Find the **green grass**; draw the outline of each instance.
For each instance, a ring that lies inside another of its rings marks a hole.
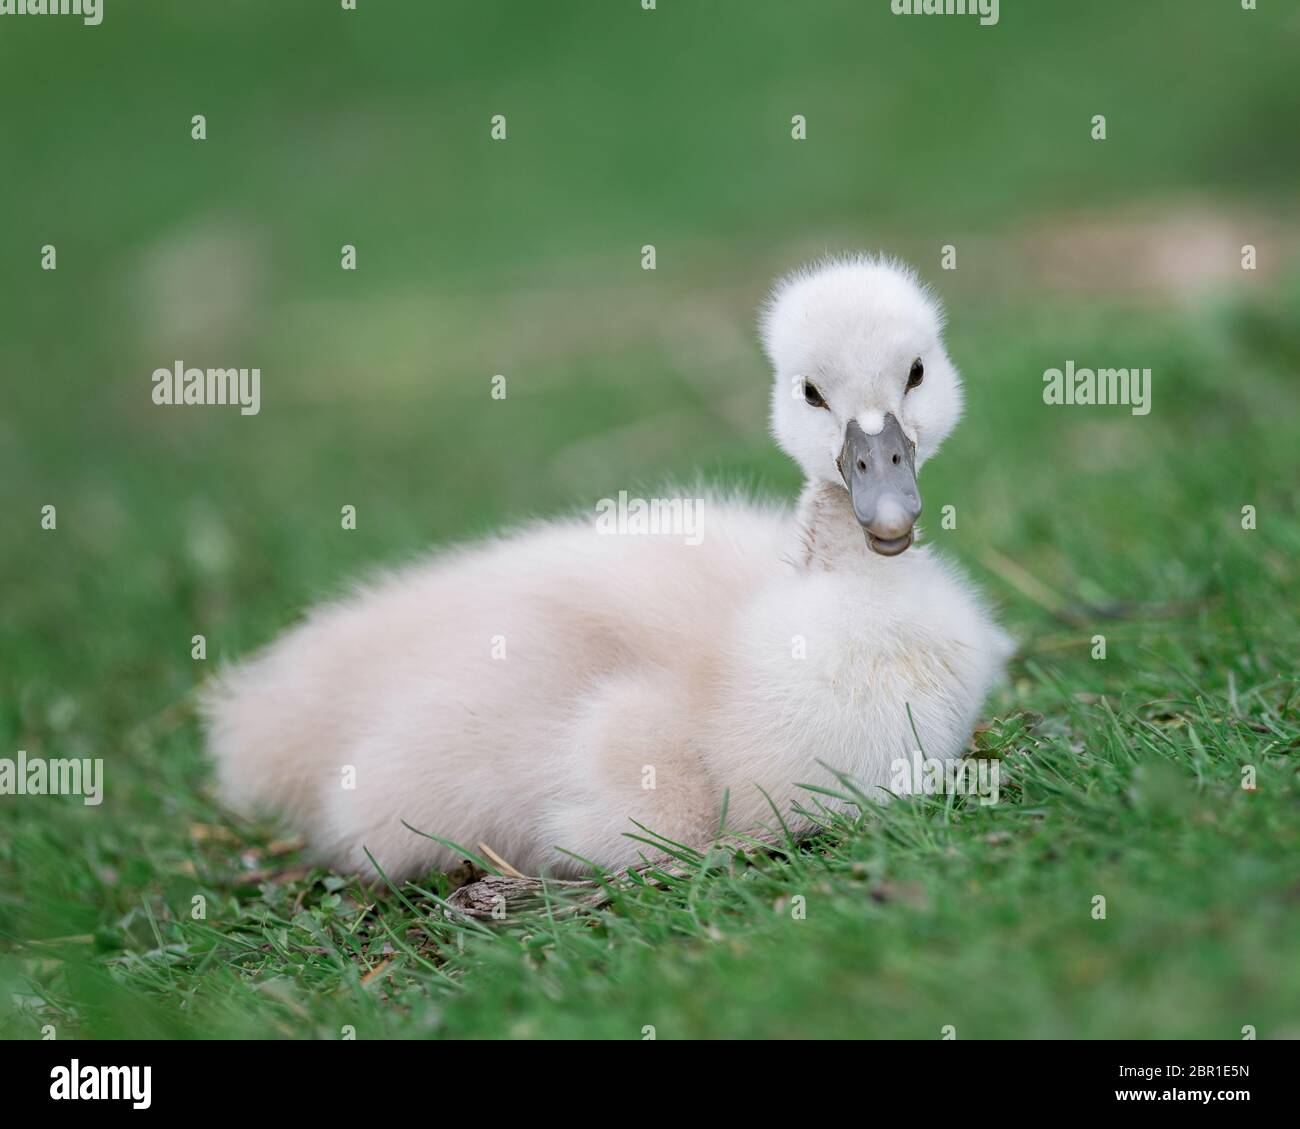
[[[349,25],[303,3],[216,10],[111,3],[102,29],[10,22],[0,43],[0,96],[14,106],[41,73],[41,114],[13,115],[0,158],[32,175],[1,180],[0,313],[0,515],[1,755],[104,757],[106,802],[0,797],[0,1036],[187,1036],[356,1036],[677,1037],[1055,1037],[1300,1037],[1300,894],[1294,862],[1300,845],[1300,519],[1294,493],[1300,434],[1300,282],[1294,201],[1300,170],[1289,103],[1294,31],[1275,10],[1242,17],[1235,4],[1009,5],[998,29],[882,17],[888,6],[807,4],[798,27],[781,4],[605,5],[370,5]],[[921,478],[928,514],[956,506],[958,527],[927,534],[983,586],[1022,645],[982,743],[1009,780],[998,806],[926,799],[871,806],[802,847],[745,863],[696,860],[685,881],[622,891],[607,910],[466,926],[441,915],[445,875],[396,891],[305,868],[287,828],[238,822],[215,804],[189,694],[218,661],[244,656],[358,571],[623,490],[694,475],[791,496],[798,479],[764,434],[767,376],[752,335],[753,308],[772,275],[827,247],[881,245],[914,258],[950,304],[949,349],[967,377],[967,419]],[[1144,252],[1118,253],[1100,284],[1063,284],[1034,251],[1084,219],[1158,221],[1197,207],[1262,253],[1258,275],[1230,270],[1195,294],[1126,288]],[[262,415],[162,411],[148,404],[148,373],[177,358],[263,367]],[[1044,406],[1040,373],[1065,362],[1152,368],[1153,412]],[[485,121],[505,106],[512,141],[491,149]],[[207,149],[187,140],[190,113],[210,115]],[[1109,113],[1111,140],[1086,141],[1090,113]],[[937,271],[937,246],[958,242],[960,270]],[[792,112],[810,116],[806,148],[787,139]],[[338,245],[359,245],[357,275],[337,270]],[[44,241],[59,245],[58,272],[35,269]],[[500,459],[505,449],[536,470],[521,482]],[[658,244],[659,270],[638,270],[641,243]],[[489,401],[488,378],[509,375],[509,399]],[[358,531],[339,530],[341,504],[358,506]],[[57,531],[38,528],[43,504],[58,505]],[[207,635],[208,661],[190,660],[193,634]]]

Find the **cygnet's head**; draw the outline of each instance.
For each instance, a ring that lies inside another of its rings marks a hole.
[[[943,318],[939,302],[905,265],[880,258],[861,256],[822,261],[780,280],[762,309],[760,323],[763,345],[775,372],[771,416],[773,433],[780,447],[799,463],[810,481],[829,481],[847,489],[871,549],[885,556],[897,555],[910,546],[921,503],[914,475],[954,427],[963,409],[960,379],[941,342]]]

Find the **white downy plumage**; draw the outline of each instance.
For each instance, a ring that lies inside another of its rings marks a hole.
[[[891,764],[916,749],[908,708],[927,757],[961,757],[985,696],[1013,648],[965,581],[923,547],[907,548],[910,523],[892,493],[865,516],[882,441],[900,430],[919,468],[951,430],[961,414],[960,378],[943,349],[938,303],[901,264],[865,257],[824,261],[779,283],[761,316],[762,339],[774,369],[772,427],[777,443],[801,465],[808,480],[795,510],[720,495],[704,499],[699,545],[681,536],[604,534],[593,517],[540,523],[382,577],[315,611],[261,654],[221,675],[205,696],[204,710],[223,795],[234,807],[278,809],[303,831],[315,855],[339,868],[373,873],[366,850],[392,878],[457,861],[454,853],[403,824],[475,850],[481,842],[526,873],[580,874],[586,869],[557,847],[609,867],[633,862],[644,849],[633,821],[677,842],[705,845],[716,833],[726,791],[728,829],[743,830],[774,822],[765,791],[784,813],[809,797],[798,784],[837,786],[830,765],[882,799],[892,786]],[[845,456],[866,469],[857,487],[840,473]]]

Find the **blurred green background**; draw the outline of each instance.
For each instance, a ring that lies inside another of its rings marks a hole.
[[[1150,364],[1148,305],[1172,306],[1201,280],[1244,300],[1265,299],[1295,251],[1300,109],[1294,74],[1300,14],[1273,3],[1251,14],[1232,1],[1008,5],[994,28],[963,17],[893,17],[886,3],[666,2],[650,13],[635,3],[363,3],[352,13],[331,2],[109,3],[99,28],[69,18],[13,17],[0,24],[1,261],[0,360],[7,390],[0,450],[11,576],[24,595],[5,609],[9,631],[74,638],[77,669],[153,682],[162,702],[193,678],[166,610],[183,600],[189,622],[235,652],[266,636],[304,593],[386,553],[493,528],[503,519],[590,501],[640,479],[702,471],[794,490],[797,477],[764,435],[767,375],[752,332],[754,306],[776,275],[826,250],[882,248],[913,260],[951,306],[951,353],[968,376],[970,412],[946,456],[927,471],[993,541],[1024,513],[1022,466],[976,468],[986,453],[1021,446],[1026,457],[1101,430],[1107,446],[1146,442],[1181,406],[1184,376],[1161,367],[1152,419],[1044,409],[1040,373],[1079,352],[1103,323],[1098,364]],[[148,375],[176,361],[262,368],[262,414],[155,408]],[[1266,395],[1221,372],[1224,412],[1270,407]],[[59,537],[42,537],[33,516],[46,502],[62,503]],[[346,501],[359,507],[359,536],[339,537],[337,512]],[[1169,344],[1190,360],[1206,356],[1185,327]],[[1241,273],[1238,246],[1258,243],[1262,271]],[[958,246],[958,271],[938,271],[941,245]],[[1092,114],[1108,115],[1108,140],[1090,140]],[[342,244],[358,247],[358,271],[339,269]],[[43,244],[57,246],[58,271],[38,269]],[[508,141],[490,140],[489,119],[507,115]],[[494,373],[509,378],[506,402],[487,395]],[[207,115],[208,141],[189,138],[194,113]],[[657,246],[658,270],[640,270],[640,247]],[[794,113],[808,118],[808,140],[790,139]]]
[[[196,727],[174,713],[215,662],[247,653],[358,571],[516,521],[695,476],[793,497],[798,475],[766,438],[767,372],[753,334],[754,308],[777,275],[827,251],[882,249],[911,260],[949,305],[949,351],[967,378],[967,419],[921,480],[929,511],[955,504],[960,528],[929,536],[988,588],[1021,638],[1045,643],[1073,692],[1180,684],[1135,645],[1165,646],[1217,691],[1295,672],[1300,220],[1300,8],[1268,0],[1249,13],[1235,0],[1004,2],[995,28],[964,17],[893,17],[887,1],[659,0],[419,2],[310,0],[107,3],[99,28],[68,17],[0,17],[0,450],[1,750],[106,757],[109,795],[103,809],[0,798],[0,941],[102,933],[108,953],[132,946],[131,908],[185,869],[189,823],[212,815]],[[1088,606],[1185,604],[1202,610],[1180,627],[1127,623],[1136,643],[1102,671],[1066,642],[1021,572]],[[1040,374],[1066,362],[1153,368],[1152,414],[1044,406]],[[262,412],[154,406],[149,374],[176,362],[262,369]],[[1051,707],[1024,668],[997,705]],[[207,635],[209,663],[190,661],[194,633]],[[1259,531],[1242,535],[1243,504],[1259,508]],[[358,531],[340,531],[341,505],[357,506]],[[356,245],[359,270],[340,270],[341,245]],[[1259,270],[1239,269],[1246,243],[1258,246]],[[489,138],[492,115],[507,116],[508,140]],[[58,270],[40,270],[42,245],[56,245]],[[58,506],[57,532],[38,525],[45,504]],[[191,140],[192,115],[206,115],[208,140]],[[1107,140],[1090,138],[1092,115],[1107,116]],[[642,245],[657,247],[657,270],[641,270]],[[938,269],[946,244],[957,247],[957,270]],[[792,115],[806,116],[807,140],[791,139]],[[489,396],[496,373],[509,381],[504,402]]]

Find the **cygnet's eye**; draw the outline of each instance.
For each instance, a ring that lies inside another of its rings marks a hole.
[[[924,367],[921,360],[918,358],[912,363],[905,391],[909,391],[921,384],[924,376]]]
[[[804,398],[806,403],[811,406],[819,408],[828,408],[826,401],[814,385],[809,382],[805,381],[803,386],[804,390]]]

